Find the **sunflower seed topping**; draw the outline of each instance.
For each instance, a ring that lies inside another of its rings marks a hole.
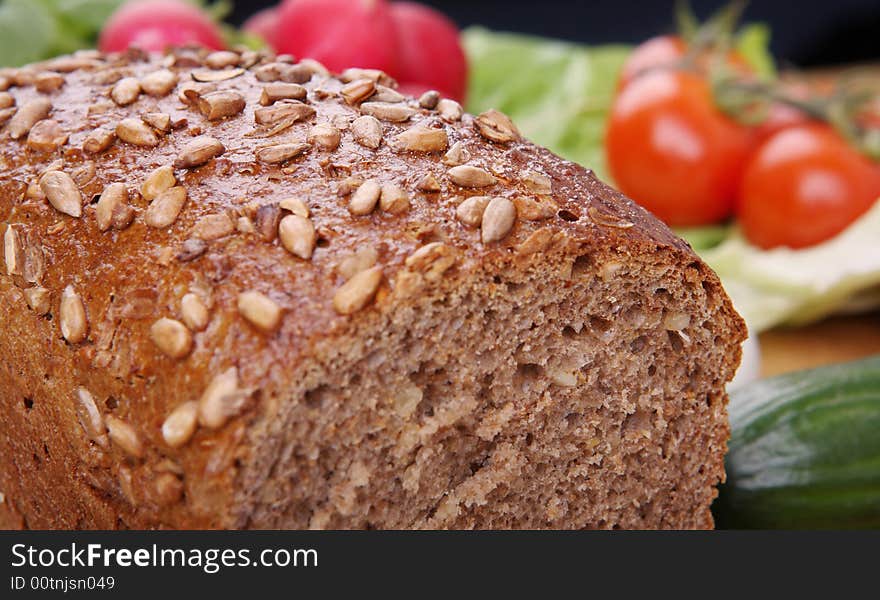
[[[44,173],[40,179],[40,188],[51,205],[59,212],[77,218],[81,217],[83,197],[80,191],[73,179],[65,172],[51,170]]]
[[[449,169],[447,173],[451,181],[457,185],[468,188],[478,188],[491,186],[497,183],[496,178],[484,169],[470,165],[460,165]]]
[[[381,123],[373,116],[365,115],[356,119],[351,125],[351,131],[356,141],[363,146],[372,149],[376,149],[380,146],[383,135],[383,129]]]

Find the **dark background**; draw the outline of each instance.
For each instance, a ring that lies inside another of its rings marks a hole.
[[[425,0],[426,4],[433,5],[451,17],[461,26],[478,24],[499,30],[524,32],[594,44],[609,42],[637,43],[657,33],[672,30],[673,0],[655,0],[644,2],[629,0],[598,0],[583,2],[550,0]],[[766,22],[772,27],[772,51],[783,63],[803,67],[880,60],[880,0],[752,0],[746,11],[745,20]],[[275,4],[278,0],[236,0],[232,22],[240,23],[258,9]],[[690,0],[698,15],[705,17],[724,4],[724,0]]]

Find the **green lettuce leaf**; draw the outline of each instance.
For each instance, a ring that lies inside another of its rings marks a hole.
[[[706,262],[716,270],[739,311],[756,332],[781,324],[800,324],[816,320],[848,307],[857,300],[877,299],[877,289],[880,284],[880,201],[873,208],[843,232],[826,242],[806,249],[794,250],[786,248],[763,250],[749,244],[737,228],[733,228],[730,236],[720,244],[700,253]]]

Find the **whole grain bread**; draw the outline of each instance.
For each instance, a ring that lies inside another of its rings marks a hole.
[[[0,276],[0,518],[7,528],[711,528],[710,504],[722,471],[728,429],[724,386],[738,365],[744,328],[712,271],[660,222],[578,166],[524,140],[509,118],[494,110],[475,117],[433,92],[416,99],[402,97],[385,73],[353,69],[334,77],[316,62],[248,51],[215,54],[184,48],[161,56],[86,52],[0,73],[0,224],[6,264]]]

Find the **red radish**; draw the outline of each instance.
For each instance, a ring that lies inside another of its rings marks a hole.
[[[400,2],[391,4],[391,12],[397,31],[397,43],[399,54],[397,71],[392,74],[402,83],[414,89],[436,89],[457,100],[462,100],[466,91],[468,66],[456,25],[443,14],[429,7],[411,2]]]
[[[191,4],[175,0],[134,0],[122,5],[109,19],[101,33],[99,41],[99,49],[105,52],[123,51],[130,46],[135,46],[148,51],[163,51],[169,46],[193,44],[199,44],[212,49],[223,49],[225,45],[218,26],[210,17]]]
[[[273,7],[260,10],[245,21],[242,27],[244,31],[261,36],[273,49],[277,46],[276,39],[278,32],[278,9]]]
[[[373,68],[382,70],[392,75],[396,73],[398,51],[395,39],[395,30],[388,3],[384,0],[287,0],[279,8],[276,48],[278,52],[291,54],[299,58],[309,58],[317,60],[333,71],[340,72],[350,67]]]

